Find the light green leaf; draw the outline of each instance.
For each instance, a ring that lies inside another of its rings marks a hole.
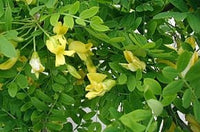
[[[189,89],[185,90],[185,91],[182,98],[182,103],[184,108],[188,108],[191,104],[192,98],[192,93],[190,89]]]
[[[151,115],[151,111],[147,110],[140,109],[136,110],[135,110],[131,112],[120,117],[120,120],[123,122],[129,120],[134,121],[132,122],[137,122],[148,119],[150,118],[152,114]]]
[[[77,18],[75,21],[76,23],[82,26],[86,26],[86,24],[84,20],[85,19]]]
[[[97,13],[99,9],[99,7],[94,7],[96,6],[92,7],[89,9],[87,9],[81,12],[79,16],[80,18],[85,19],[92,17],[97,14]]]
[[[148,3],[144,3],[136,7],[136,11],[139,12],[149,11],[153,11],[153,7]]]
[[[17,93],[18,89],[17,84],[14,82],[12,82],[7,85],[9,95],[12,97],[15,97]]]
[[[5,37],[0,35],[0,53],[1,53],[7,57],[11,58],[12,57],[16,57],[17,55],[16,51],[12,43],[5,38]]]
[[[32,17],[33,16],[41,10],[44,6],[37,6],[33,8],[32,8],[29,13]]]
[[[115,37],[113,38],[112,38],[108,41],[116,43],[118,42],[122,42],[125,41],[125,37]]]
[[[102,32],[110,30],[108,29],[110,28],[106,26],[101,24],[91,22],[90,25],[94,30]]]
[[[177,69],[180,73],[181,72],[185,69],[189,62],[192,55],[193,54],[187,51],[186,51],[184,52],[178,57],[177,64]]]
[[[164,96],[162,101],[161,102],[163,105],[164,106],[170,105],[174,100],[175,99],[177,95],[175,94],[172,95]]]
[[[134,75],[130,75],[129,77],[128,75],[127,86],[129,91],[131,92],[135,89],[136,85],[136,79]]]
[[[58,0],[47,0],[49,1],[45,3],[47,4],[45,4],[47,8],[55,8],[55,4],[56,4]]]
[[[163,75],[168,78],[171,79],[173,79],[178,76],[178,74],[177,70],[169,66],[165,67],[162,71]]]
[[[158,116],[162,113],[163,109],[163,106],[159,101],[154,99],[149,99],[151,100],[147,100],[147,103],[148,105],[152,110],[155,115]]]
[[[61,131],[61,130],[63,127],[62,123],[56,122],[48,122],[47,124],[47,128],[52,131]]]
[[[65,25],[71,29],[73,29],[74,25],[74,20],[72,16],[66,15],[64,18],[64,25]]]
[[[53,26],[55,26],[59,19],[60,15],[61,14],[56,13],[54,14],[52,14],[50,18],[50,24]]]
[[[145,78],[144,80],[144,84],[145,90],[146,92],[149,88],[155,95],[160,95],[161,93],[161,87],[159,83],[155,80],[150,78]]]
[[[81,79],[81,77],[76,69],[71,65],[67,64],[67,69],[72,76],[78,79]]]
[[[118,84],[122,85],[126,83],[127,82],[127,78],[126,74],[122,74],[118,77],[117,82],[118,80]]]
[[[168,84],[163,90],[163,96],[167,96],[176,94],[178,92],[182,89],[184,83],[183,80],[176,80],[178,81],[174,81]]]
[[[185,78],[187,78],[185,79],[191,82],[195,82],[194,81],[200,80],[200,74],[196,74],[199,73],[200,73],[200,60],[199,60],[194,64],[196,65],[193,65],[187,73]]]
[[[72,14],[73,15],[77,13],[79,9],[80,5],[80,3],[81,2],[77,1],[73,4],[72,4],[69,10],[69,14]]]

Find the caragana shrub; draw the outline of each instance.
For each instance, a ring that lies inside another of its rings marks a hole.
[[[78,0],[0,0],[0,131],[5,132],[26,132],[30,131],[39,132],[71,132],[75,131],[82,132],[155,132],[159,131],[174,132],[200,132],[200,69],[199,52],[200,38],[200,1],[191,0]]]

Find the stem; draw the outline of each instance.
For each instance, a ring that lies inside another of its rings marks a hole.
[[[152,123],[154,118],[153,117],[152,115],[151,119],[150,119],[145,131],[145,132],[149,132],[148,131]]]
[[[39,25],[36,21],[36,24],[43,32],[49,39],[50,37],[50,35]]]
[[[16,119],[16,117],[15,117],[4,109],[2,108],[1,110],[9,115],[12,119]]]
[[[36,47],[35,36],[33,36],[33,47],[34,53],[36,51]],[[35,32],[37,29],[37,27],[35,27]]]
[[[81,19],[83,18],[80,18],[80,17],[69,14],[65,13],[60,13],[63,15],[70,16],[77,19]],[[90,23],[90,21],[86,20],[82,19],[86,22]]]
[[[193,90],[193,89],[189,84],[184,78],[182,78],[187,87],[189,88],[192,93],[193,97],[197,100],[199,99],[197,98],[194,91]]]

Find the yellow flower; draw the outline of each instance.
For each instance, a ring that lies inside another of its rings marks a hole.
[[[87,76],[90,82],[90,84],[86,86],[86,91],[89,91],[86,95],[87,98],[90,99],[94,98],[98,96],[103,96],[105,93],[106,92],[110,90],[116,83],[114,80],[109,79],[105,80],[105,79],[107,76],[108,75],[97,73],[88,73]]]
[[[68,29],[68,27],[63,25],[61,22],[59,22],[54,26],[53,31],[53,32],[57,34],[58,35],[63,35],[67,33]]]
[[[181,72],[182,77],[186,77],[185,76],[192,66],[197,62],[198,58],[198,53],[196,52],[194,52],[188,64],[185,69]]]
[[[56,61],[55,65],[56,67],[61,65],[65,64],[65,59],[64,55],[71,56],[74,54],[74,51],[65,51],[66,46],[67,42],[64,36],[62,35],[56,35],[51,37],[50,36],[49,40],[46,41],[46,45],[49,51],[54,54],[56,55]]]
[[[45,68],[43,68],[45,67],[41,64],[40,59],[37,52],[33,52],[31,59],[29,63],[31,65],[32,69],[31,68],[31,73],[34,73],[37,78],[39,78],[39,73],[43,72]]]
[[[194,37],[193,36],[189,37],[184,41],[190,44],[193,49],[195,48],[197,44],[196,45],[196,41]]]
[[[80,58],[80,59],[84,61],[87,67],[88,71],[88,72],[93,73],[97,72],[96,71],[96,68],[93,63],[90,57],[90,56],[94,54],[91,52],[92,43],[85,44],[79,41],[72,41],[69,45],[69,49],[72,50],[73,50],[77,53]]]
[[[36,0],[25,0],[25,1],[28,5],[33,4],[37,3],[36,2]]]
[[[144,70],[146,66],[146,64],[142,61],[140,61],[136,56],[135,57],[131,51],[124,51],[124,55],[126,60],[127,60],[128,64],[126,63],[120,63],[121,66],[129,70],[133,71],[137,71],[139,69]]]

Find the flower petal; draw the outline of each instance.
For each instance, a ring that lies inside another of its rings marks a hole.
[[[103,81],[107,76],[107,75],[99,73],[88,73],[87,76],[90,82],[93,83],[94,82],[99,83]]]
[[[57,67],[61,65],[64,65],[65,63],[65,58],[63,54],[56,54],[56,62],[55,66]]]
[[[59,22],[54,26],[53,31],[53,32],[57,34],[58,35],[62,35],[66,34],[67,30],[68,32],[68,27],[63,25],[61,22]]]

